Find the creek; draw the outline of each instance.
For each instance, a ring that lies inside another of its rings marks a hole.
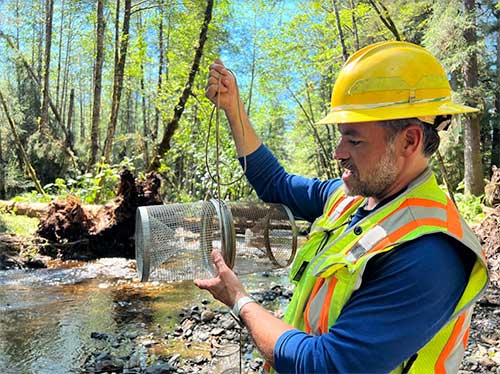
[[[223,307],[205,291],[197,289],[190,280],[173,284],[164,284],[157,282],[141,283],[136,280],[135,261],[115,258],[103,259],[89,263],[70,262],[53,264],[48,269],[32,270],[11,270],[0,272],[0,374],[47,374],[80,373],[84,363],[90,355],[102,349],[103,342],[95,338],[95,334],[128,335],[139,336],[145,339],[163,335],[178,322],[182,311],[203,300],[214,307]],[[284,280],[282,274],[256,274],[241,277],[248,290],[266,287],[273,282]],[[147,360],[147,345],[143,345],[141,360]]]

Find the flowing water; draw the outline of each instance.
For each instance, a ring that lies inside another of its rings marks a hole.
[[[92,333],[103,333],[115,335],[131,333],[143,336],[161,333],[175,325],[180,311],[211,297],[206,291],[199,290],[189,281],[174,284],[140,283],[135,279],[134,262],[123,259],[102,259],[92,263],[65,263],[56,268],[26,271],[12,270],[0,272],[0,374],[21,374],[28,373],[45,374],[80,373],[83,363],[91,353],[99,350],[100,341],[91,337]],[[251,276],[243,280],[249,289],[264,281],[268,282],[273,279]]]

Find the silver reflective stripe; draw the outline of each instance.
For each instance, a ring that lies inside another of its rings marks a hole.
[[[315,335],[319,335],[319,320],[322,308],[325,301],[329,285],[333,278],[329,278],[331,279],[325,281],[320,288],[310,305],[308,319],[309,324],[311,328],[311,334]]]
[[[445,208],[435,208],[416,206],[408,206],[396,212],[390,216],[385,219],[380,225],[386,229],[390,233],[394,232],[410,222],[415,221],[431,218],[435,218],[445,222],[447,221],[447,212]],[[405,199],[403,203],[406,201]]]
[[[365,248],[365,252],[370,250],[381,240],[387,236],[387,232],[382,226],[378,225],[376,225],[365,233],[365,235],[359,240],[358,244]]]
[[[339,203],[339,204],[335,209],[334,211],[328,219],[329,223],[336,221],[344,210],[356,197],[352,196],[347,196],[343,201]]]
[[[470,324],[471,317],[472,313],[472,307],[464,313],[467,313],[459,335],[456,341],[452,350],[449,354],[444,364],[446,372],[452,374],[458,372],[460,365],[464,355],[465,349],[462,343],[465,333]]]
[[[411,96],[408,100],[397,101],[391,102],[387,102],[368,104],[348,104],[334,107],[330,111],[330,113],[346,110],[354,110],[371,109],[391,106],[395,105],[408,104],[418,104],[423,103],[436,102],[449,101],[451,97],[447,96],[445,97],[441,97],[429,99],[411,100]]]
[[[460,216],[460,222],[462,227],[463,235],[462,241],[469,247],[472,248],[478,257],[482,258],[483,254],[482,250],[481,245],[477,237],[467,224],[464,219]]]
[[[387,236],[386,230],[382,226],[378,225],[372,228],[366,232],[363,236],[352,248],[346,256],[347,260],[352,263],[354,262],[368,252],[381,240]]]

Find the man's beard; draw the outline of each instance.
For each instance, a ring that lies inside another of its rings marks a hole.
[[[353,196],[376,197],[383,197],[388,188],[393,184],[397,176],[397,169],[395,165],[396,158],[395,153],[394,144],[390,143],[389,142],[387,150],[380,159],[363,178],[363,180],[360,179],[357,167],[354,165],[350,159],[341,161],[341,165],[342,167],[351,171],[351,177],[348,181],[344,181],[344,190],[347,195]]]

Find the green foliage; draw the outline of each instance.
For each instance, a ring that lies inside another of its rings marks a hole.
[[[300,1],[238,1],[222,0],[216,2],[200,67],[182,117],[171,143],[171,149],[162,158],[160,172],[164,178],[164,196],[171,201],[189,201],[203,199],[216,195],[215,186],[206,170],[205,149],[211,105],[204,97],[208,67],[219,55],[237,75],[243,100],[258,135],[290,172],[325,178],[332,172],[322,161],[325,156],[329,161],[338,137],[337,127],[310,126],[328,112],[332,87],[344,60],[332,2],[316,0]],[[89,150],[89,140],[93,95],[93,69],[95,57],[95,7],[93,2],[58,2],[54,12],[53,45],[51,59],[50,94],[66,124],[69,89],[75,88],[75,103],[72,129],[81,170],[74,170],[63,150],[62,132],[53,115],[49,137],[39,132],[36,122],[40,114],[40,91],[11,49],[1,44],[0,64],[4,70],[0,82],[11,99],[12,111],[33,165],[53,196],[77,195],[86,203],[102,202],[113,198],[121,160],[140,171],[145,170],[153,148],[161,139],[187,80],[199,34],[205,1],[164,1],[139,11],[142,3],[138,2],[131,19],[128,51],[123,90],[113,150],[113,165],[98,165],[96,173],[88,173],[83,170]],[[438,56],[456,84],[456,100],[481,99],[486,112],[493,113],[483,117],[482,148],[485,165],[491,156],[492,141],[488,138],[496,124],[494,104],[497,87],[496,39],[497,21],[492,12],[498,4],[482,0],[478,1],[478,47],[481,89],[471,92],[464,89],[460,76],[470,52],[464,41],[463,29],[473,21],[463,13],[463,1],[394,0],[383,2],[402,39],[427,46]],[[17,0],[0,1],[0,12],[4,17],[2,31],[19,38],[19,47],[40,76],[43,68],[43,4],[39,2],[23,3],[23,12],[15,12],[20,5]],[[367,0],[336,0],[347,54],[371,43],[395,38]],[[114,34],[116,1],[105,3],[106,20],[99,145],[101,151],[110,117],[114,66]],[[462,125],[457,121],[444,137],[441,149],[453,188],[464,178]],[[6,184],[10,196],[32,189],[32,183],[25,174],[9,132],[5,130],[2,160],[6,160]],[[241,172],[227,124],[222,120],[220,147],[220,176],[223,183],[235,180]],[[244,180],[222,188],[222,197],[236,199],[252,195],[251,189]],[[165,58],[162,74],[162,89],[158,90],[160,20],[163,25],[163,43]],[[208,155],[209,163],[214,170],[215,144],[212,134]],[[35,193],[26,193],[16,198],[23,201],[45,200]],[[156,124],[159,128],[157,136],[153,136]],[[65,18],[61,18],[63,3]]]
[[[31,236],[35,234],[40,219],[36,218],[29,217],[22,215],[17,215],[14,213],[9,213],[0,211],[0,233],[13,233],[17,235],[24,236]]]
[[[485,215],[483,209],[483,204],[482,204],[484,196],[465,195],[462,193],[455,193],[454,195],[457,205],[457,207],[463,218],[470,224],[476,224],[480,222],[484,219]]]
[[[90,204],[96,204],[108,202],[116,196],[116,188],[119,181],[119,176],[120,172],[124,167],[134,171],[133,161],[125,157],[123,161],[116,165],[111,165],[101,162],[96,165],[97,174],[85,173],[72,178],[65,179],[61,178],[56,178],[55,182],[44,186],[45,190],[54,197],[60,198],[64,198],[70,195],[78,197],[83,203]]]

